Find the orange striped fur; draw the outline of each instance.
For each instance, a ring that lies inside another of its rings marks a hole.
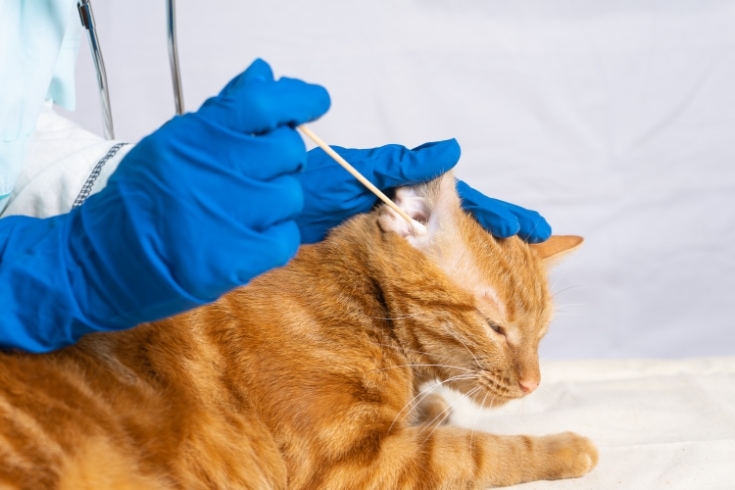
[[[516,237],[496,241],[460,209],[451,174],[426,185],[398,190],[396,201],[428,226],[429,234],[419,238],[387,207],[355,218],[335,230],[324,242],[304,247],[288,266],[268,273],[206,307],[123,332],[88,335],[74,346],[46,355],[0,352],[0,489],[65,490],[110,489],[479,489],[533,480],[579,477],[596,465],[597,452],[591,441],[571,433],[543,437],[491,435],[446,425],[448,408],[439,395],[418,396],[421,384],[437,379],[489,408],[526,395],[540,382],[536,348],[552,317],[544,263],[579,245],[578,237],[556,237],[541,246],[528,245]]]

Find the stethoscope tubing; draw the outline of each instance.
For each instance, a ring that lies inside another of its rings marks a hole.
[[[104,133],[106,139],[114,139],[114,129],[108,84],[105,67],[90,0],[78,0],[77,5],[82,25],[86,30],[88,34],[89,43],[96,72],[99,95],[103,115]],[[167,35],[169,58],[172,80],[176,114],[184,114],[183,90],[181,80],[178,53],[178,48],[176,32],[175,7],[175,0],[167,0]]]

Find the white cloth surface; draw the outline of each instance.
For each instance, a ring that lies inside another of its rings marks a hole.
[[[22,170],[2,216],[21,215],[40,217],[52,216],[68,212],[88,181],[93,182],[90,194],[97,192],[106,184],[108,178],[131,146],[124,146],[111,158],[106,161],[91,180],[90,176],[100,161],[117,142],[105,140],[57,114],[54,110],[51,103],[47,101],[36,124],[36,130],[31,141]]]
[[[313,128],[328,143],[350,147],[367,147],[390,143],[417,145],[435,139],[457,137],[464,152],[456,173],[485,193],[539,210],[559,233],[584,235],[586,244],[556,269],[551,280],[559,312],[541,348],[544,359],[735,356],[735,252],[735,3],[731,0],[530,0],[519,2],[503,0],[378,0],[360,3],[333,0],[254,2],[223,0],[213,9],[207,2],[190,2],[177,7],[183,86],[187,109],[195,109],[256,57],[267,59],[277,73],[324,84],[332,95],[333,107]],[[174,109],[164,33],[165,3],[133,0],[126,2],[97,2],[94,7],[107,69],[117,136],[135,142],[172,116]],[[95,77],[87,50],[82,49],[77,77],[79,113],[72,115],[86,127],[102,129]]]
[[[597,444],[600,454],[598,466],[589,474],[579,479],[533,482],[514,487],[532,490],[643,490],[654,489],[691,490],[730,490],[735,488],[735,357],[663,361],[659,360],[548,361],[541,364],[542,382],[538,390],[524,399],[517,400],[497,409],[482,409],[449,390],[439,390],[454,408],[450,423],[492,433],[541,435],[569,431],[589,437]]]

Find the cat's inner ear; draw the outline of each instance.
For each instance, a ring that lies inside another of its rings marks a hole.
[[[428,223],[431,212],[430,205],[425,193],[420,192],[421,188],[417,186],[415,187],[401,187],[396,190],[393,200],[401,210],[414,220],[428,228]],[[416,238],[420,237],[412,225],[394,210],[387,206],[383,206],[379,216],[378,223],[383,231],[392,231],[405,238],[411,237]]]
[[[392,231],[407,239],[411,244],[419,248],[423,245],[428,244],[439,230],[448,228],[450,224],[460,207],[454,176],[450,172],[430,182],[414,186],[397,188],[393,200],[398,206],[403,211],[414,220],[425,226],[428,234],[423,235],[417,234],[412,225],[395,211],[387,206],[382,206],[379,214],[378,223],[382,231]]]
[[[568,254],[580,247],[583,242],[583,237],[572,235],[552,235],[547,241],[540,243],[530,245],[543,260],[547,264],[553,264]]]

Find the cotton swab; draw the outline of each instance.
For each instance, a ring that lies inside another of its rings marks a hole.
[[[296,128],[314,142],[318,146],[380,199],[409,223],[416,235],[427,235],[428,231],[424,225],[413,219],[399,207],[350,164],[322,140],[312,131],[304,125],[300,125]]]

